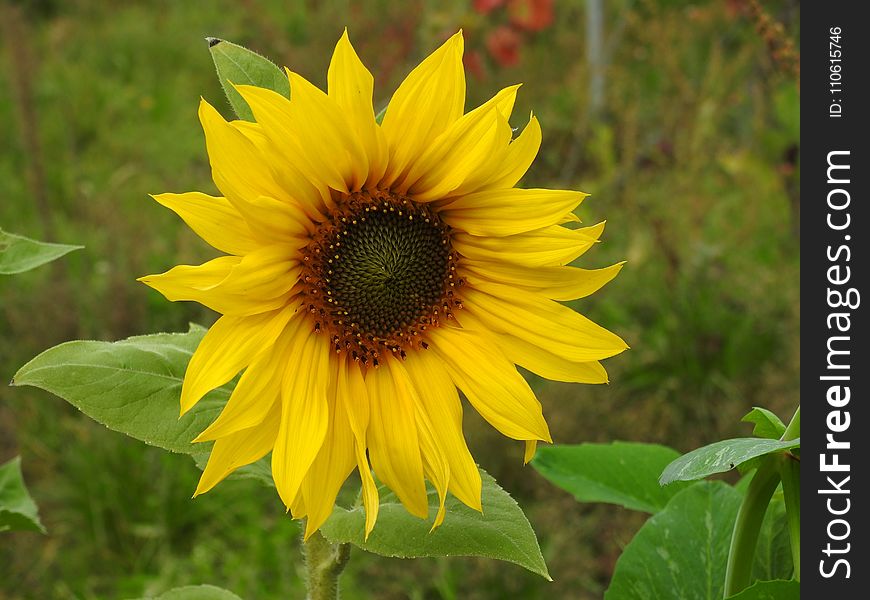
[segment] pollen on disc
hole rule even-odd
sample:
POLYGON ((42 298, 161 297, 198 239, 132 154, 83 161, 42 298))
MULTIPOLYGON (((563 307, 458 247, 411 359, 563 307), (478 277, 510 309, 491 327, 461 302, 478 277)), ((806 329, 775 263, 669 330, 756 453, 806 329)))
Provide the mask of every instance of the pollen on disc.
POLYGON ((318 230, 304 252, 303 280, 306 285, 307 309, 313 314, 315 331, 328 333, 337 352, 348 352, 353 358, 376 366, 383 351, 393 352, 404 358, 410 348, 428 348, 425 332, 462 306, 454 289, 463 282, 455 278, 457 254, 451 249, 449 228, 428 207, 401 196, 377 191, 355 193, 344 198, 318 230))

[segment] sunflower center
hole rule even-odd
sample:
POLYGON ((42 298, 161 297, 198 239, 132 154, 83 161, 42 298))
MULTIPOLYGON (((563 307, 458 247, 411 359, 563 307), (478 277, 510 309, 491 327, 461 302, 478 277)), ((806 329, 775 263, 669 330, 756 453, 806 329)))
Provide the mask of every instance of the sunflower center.
POLYGON ((453 310, 462 306, 453 289, 462 282, 455 276, 456 254, 451 249, 449 228, 426 206, 404 197, 380 191, 363 191, 345 197, 318 230, 304 252, 302 280, 306 285, 307 308, 315 318, 315 331, 327 330, 337 352, 347 351, 354 359, 377 366, 381 353, 388 351, 404 357, 410 348, 427 348, 424 331, 439 324, 440 318, 450 318, 453 310))

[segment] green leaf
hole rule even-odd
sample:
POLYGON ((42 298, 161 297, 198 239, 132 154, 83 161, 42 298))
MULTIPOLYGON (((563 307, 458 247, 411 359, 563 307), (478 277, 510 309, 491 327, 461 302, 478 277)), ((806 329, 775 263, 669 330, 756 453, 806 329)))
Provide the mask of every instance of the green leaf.
POLYGON ((158 596, 150 596, 140 600, 242 600, 239 596, 227 590, 210 585, 196 585, 194 586, 186 586, 172 589, 158 596))
POLYGON ((754 423, 753 435, 763 438, 776 439, 780 439, 786 428, 785 424, 772 412, 766 409, 759 407, 755 407, 740 420, 746 422, 754 423))
POLYGON ((755 551, 752 575, 753 580, 791 579, 793 573, 793 569, 790 542, 784 501, 781 492, 774 496, 767 508, 755 551))
MULTIPOLYGON (((362 507, 347 509, 337 507, 320 530, 331 543, 350 543, 366 551, 384 556, 406 558, 462 555, 487 557, 512 562, 546 578, 550 578, 533 529, 517 503, 485 472, 481 469, 483 515, 469 508, 450 495, 446 502, 446 516, 442 525, 430 534, 431 523, 413 516, 404 508, 393 493, 381 485, 379 491, 381 499, 378 520, 368 540, 364 540, 365 513, 362 507)), ((430 490, 429 496, 430 514, 434 516, 438 507, 437 493, 430 490)))
POLYGON ((659 486, 658 477, 664 467, 679 456, 678 452, 668 447, 651 444, 615 442, 611 444, 589 444, 541 447, 532 463, 533 467, 546 478, 559 487, 571 493, 581 502, 606 502, 620 505, 630 509, 654 513, 662 509, 673 496, 688 485, 683 483, 666 487, 659 486))
POLYGON ((605 595, 605 600, 642 600, 657 599, 680 600, 720 600, 723 594, 726 565, 734 521, 741 501, 740 493, 722 482, 699 482, 679 492, 662 511, 654 515, 645 523, 625 549, 617 562, 611 584, 605 595))
POLYGON ((290 97, 289 81, 285 73, 269 60, 258 54, 241 46, 215 38, 206 38, 217 72, 220 83, 232 107, 239 118, 248 121, 254 121, 253 113, 240 94, 233 88, 233 84, 245 84, 270 89, 288 98, 290 97))
POLYGON ((663 486, 675 481, 688 481, 701 479, 713 474, 728 471, 751 459, 768 454, 800 448, 800 438, 787 441, 753 438, 738 438, 717 442, 690 452, 680 457, 668 465, 663 471, 659 480, 663 486))
POLYGON ((74 250, 83 248, 83 246, 49 243, 36 241, 25 237, 8 233, 0 229, 0 275, 9 275, 24 272, 35 268, 52 261, 74 250))
POLYGON ((171 451, 190 454, 203 452, 209 448, 204 444, 191 445, 191 440, 216 418, 230 396, 232 386, 227 384, 206 395, 191 411, 179 418, 179 401, 183 375, 193 352, 205 333, 205 329, 192 324, 188 333, 163 333, 133 337, 117 342, 83 341, 68 342, 47 350, 23 366, 14 377, 12 384, 18 386, 29 385, 46 390, 68 401, 90 417, 110 428, 145 442, 171 451))
POLYGON ((37 506, 29 494, 24 484, 20 457, 16 457, 0 466, 0 532, 9 530, 47 532, 39 519, 37 506))
POLYGON ((735 595, 728 597, 728 600, 800 600, 800 583, 796 581, 772 580, 774 581, 758 581, 753 585, 735 595))

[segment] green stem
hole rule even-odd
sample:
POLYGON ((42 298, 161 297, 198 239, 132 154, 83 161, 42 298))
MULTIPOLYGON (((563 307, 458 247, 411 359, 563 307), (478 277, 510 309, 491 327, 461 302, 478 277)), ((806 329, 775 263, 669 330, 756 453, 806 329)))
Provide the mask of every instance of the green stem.
MULTIPOLYGON (((795 580, 800 581, 800 459, 789 453, 783 456, 780 463, 779 471, 782 480, 787 522, 789 533, 795 580)), ((781 439, 790 440, 800 437, 800 405, 797 409, 781 439)))
POLYGON ((350 544, 333 545, 324 538, 320 532, 316 530, 303 544, 307 574, 308 600, 337 600, 339 596, 338 579, 350 556, 350 544))
POLYGON ((800 582, 800 461, 791 455, 785 455, 781 457, 779 472, 782 480, 787 522, 794 570, 794 579, 800 582))
POLYGON ((762 460, 749 486, 737 515, 727 563, 724 597, 729 597, 743 590, 750 584, 753 561, 759 534, 766 510, 772 496, 779 482, 778 461, 776 456, 766 456, 762 460))

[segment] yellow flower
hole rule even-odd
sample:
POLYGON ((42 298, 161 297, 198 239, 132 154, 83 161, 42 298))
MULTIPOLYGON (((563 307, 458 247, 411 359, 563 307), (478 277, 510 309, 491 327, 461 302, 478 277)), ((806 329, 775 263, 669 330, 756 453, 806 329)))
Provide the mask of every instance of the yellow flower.
POLYGON ((506 88, 480 107, 464 114, 463 38, 460 31, 414 69, 393 95, 381 125, 376 122, 372 104, 373 80, 344 34, 337 45, 328 72, 328 94, 289 70, 291 101, 268 89, 240 85, 235 87, 250 106, 257 122, 226 121, 204 100, 199 109, 214 180, 224 197, 195 193, 156 195, 155 200, 174 211, 208 243, 227 254, 199 266, 183 266, 140 279, 171 300, 195 300, 221 313, 190 360, 181 392, 181 413, 189 411, 203 395, 244 371, 223 412, 196 440, 216 441, 196 492, 203 494, 236 469, 271 453, 272 475, 281 498, 295 518, 307 517, 307 536, 317 530, 331 513, 339 488, 355 468, 361 475, 368 536, 378 516, 378 493, 372 473, 393 490, 410 513, 428 518, 427 479, 442 502, 432 527, 442 523, 446 493, 481 511, 481 478, 462 434, 462 410, 458 390, 498 432, 526 443, 526 462, 532 458, 537 440, 552 442, 541 406, 515 364, 554 381, 606 383, 606 373, 598 361, 625 350, 623 340, 558 302, 590 295, 616 275, 621 264, 594 271, 565 266, 597 242, 604 224, 578 229, 563 227, 586 194, 572 191, 514 188, 537 154, 542 135, 535 116, 514 140, 508 122, 519 85, 506 88))

